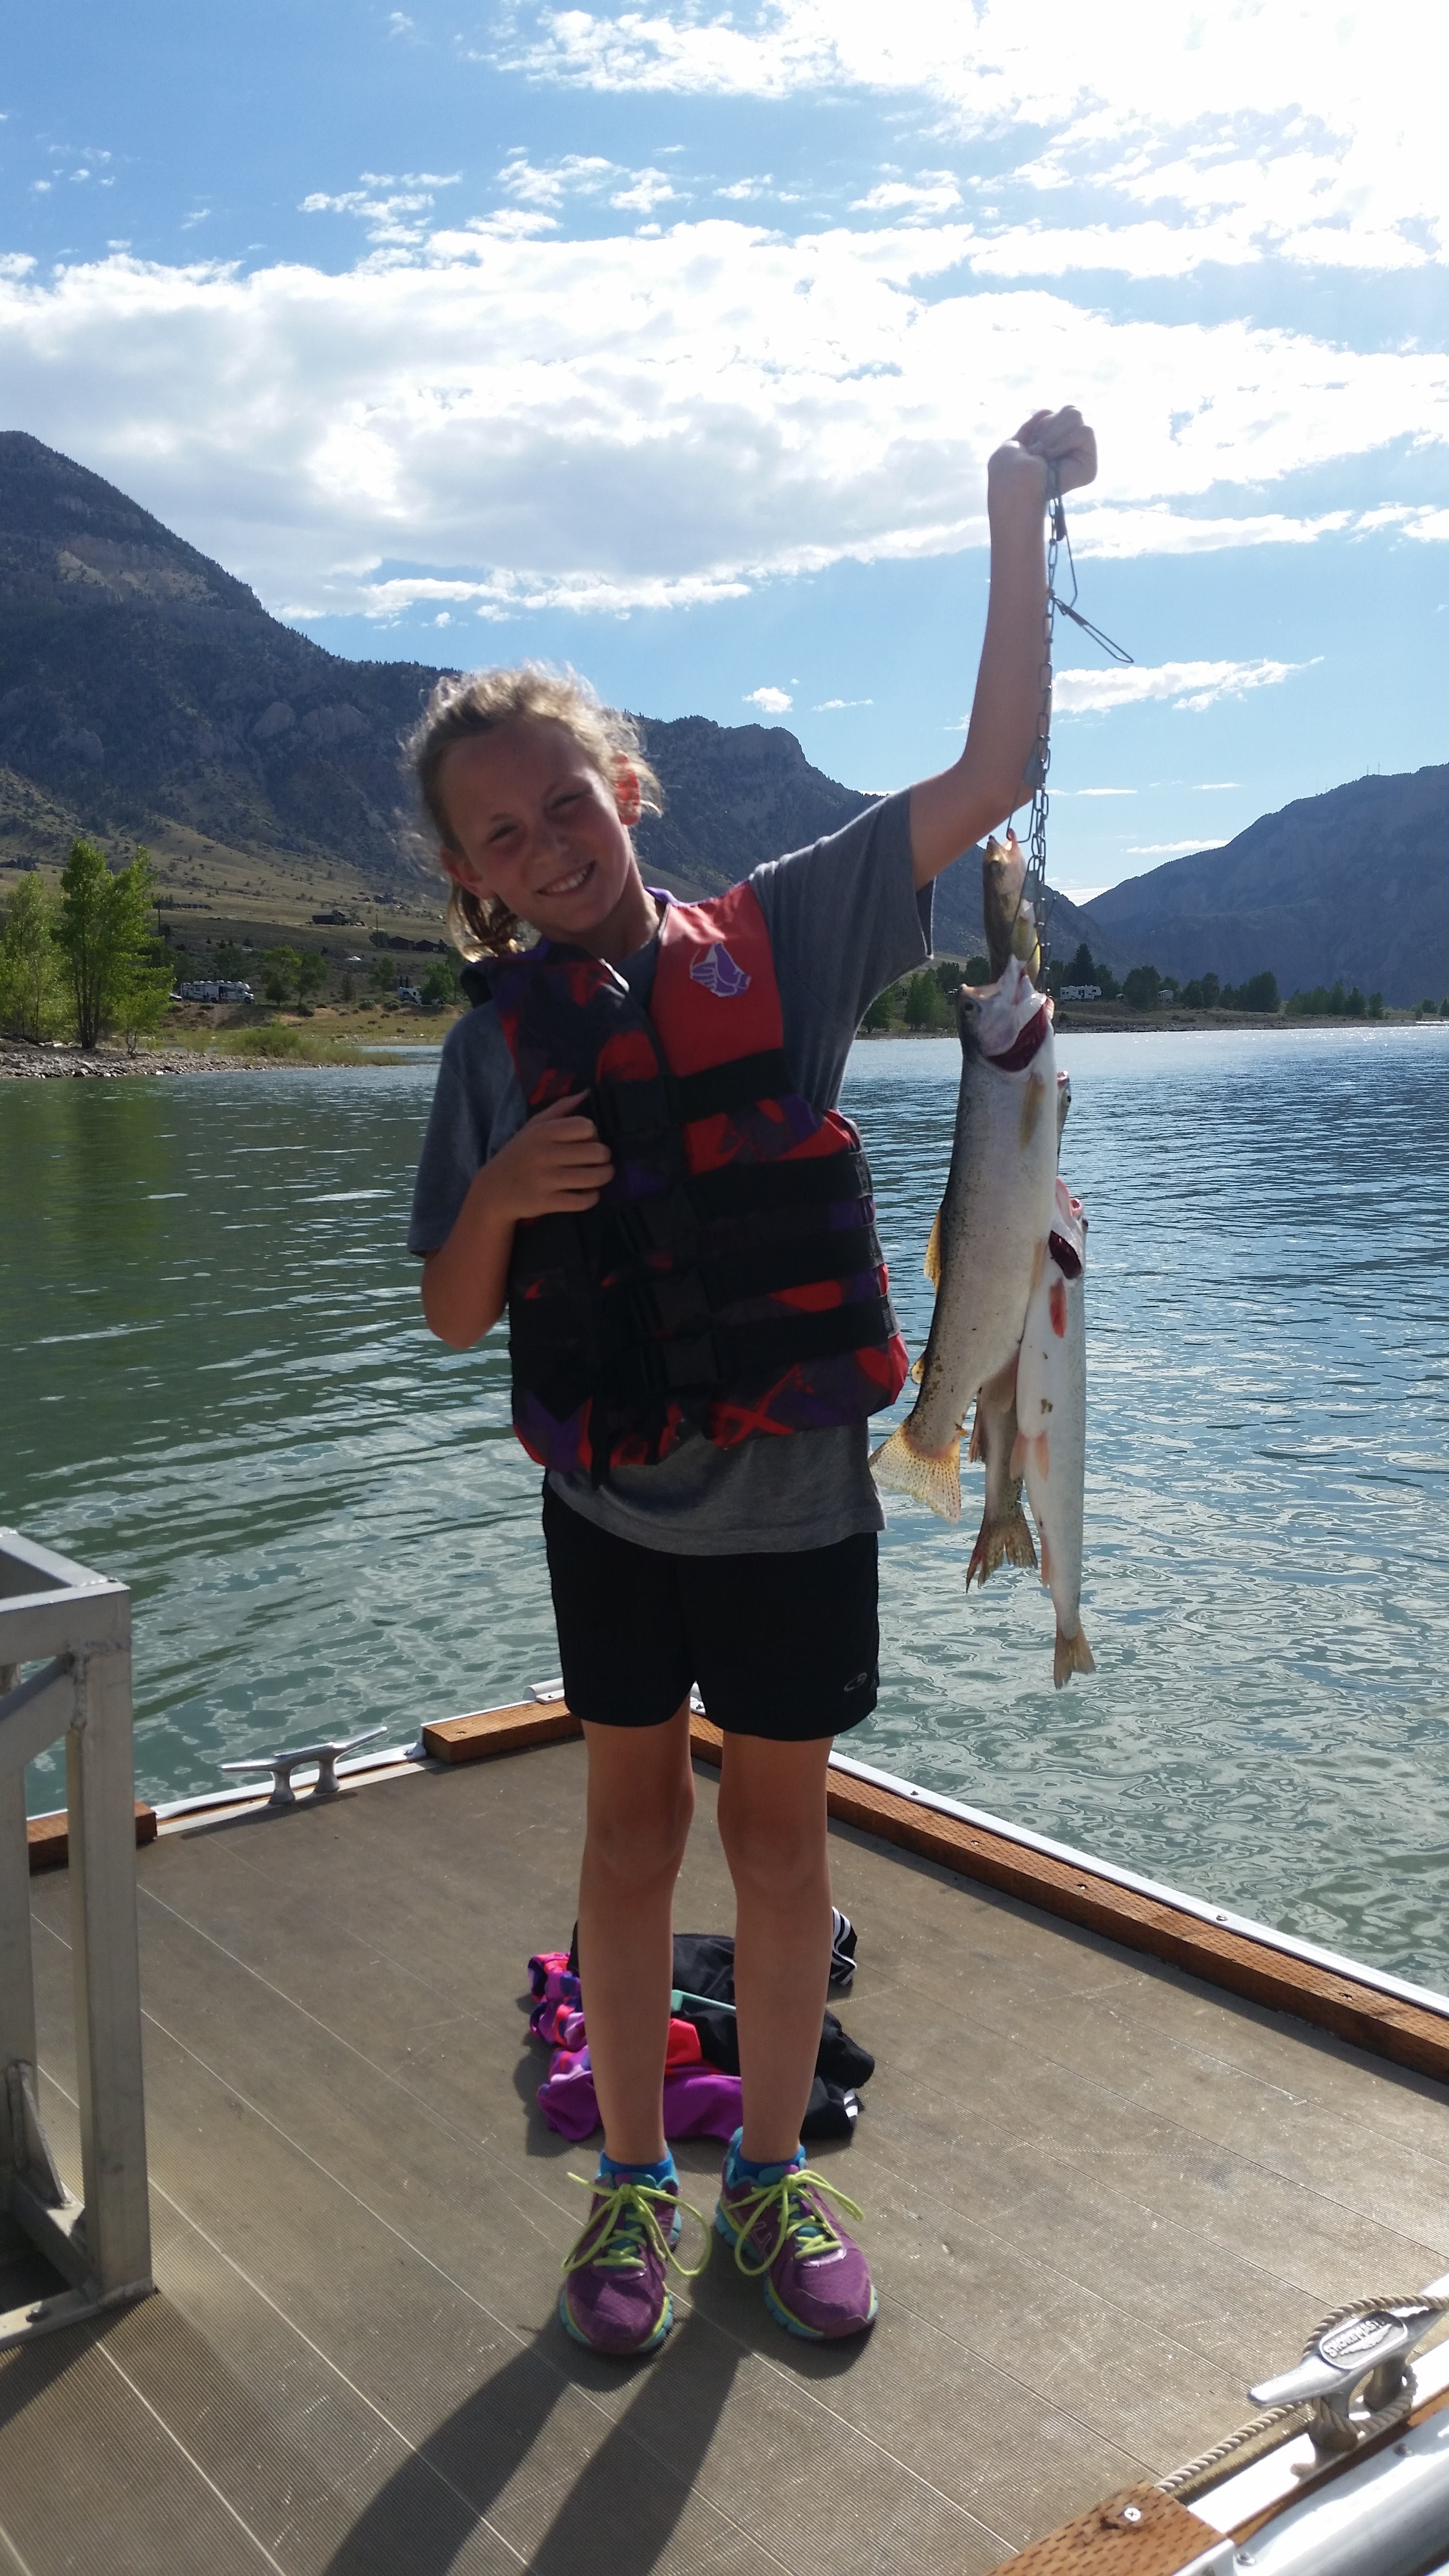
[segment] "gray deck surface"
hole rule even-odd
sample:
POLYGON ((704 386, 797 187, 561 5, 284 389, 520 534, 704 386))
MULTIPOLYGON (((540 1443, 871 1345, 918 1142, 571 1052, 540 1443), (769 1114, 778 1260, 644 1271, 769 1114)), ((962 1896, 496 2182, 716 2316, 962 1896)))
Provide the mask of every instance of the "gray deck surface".
MULTIPOLYGON (((861 1970, 841 2017, 879 2058, 854 2142, 815 2156, 864 2206, 882 2313, 870 2339, 830 2351, 785 2338, 719 2248, 656 2361, 620 2368, 575 2349, 554 2320, 560 2262, 587 2204, 568 2176, 594 2160, 548 2133, 532 2098, 543 2069, 520 2010, 526 1953, 567 1941, 581 1822, 583 1748, 567 1744, 355 1791, 329 1806, 165 1838, 139 1859, 157 2295, 116 2318, 0 2357, 0 2570, 33 2576, 105 2569, 107 2576, 501 2576, 522 2566, 558 2576, 877 2576, 903 2569, 974 2576, 1105 2492, 1175 2465, 1242 2419, 1244 2382, 1291 2359, 1322 2312, 1350 2296, 1410 2290, 1449 2263, 1449 2133, 1442 2090, 853 1835, 834 1834, 836 1895, 860 1926, 861 1970)), ((75 2183, 65 1876, 36 1881, 44 2118, 75 2183)), ((707 1772, 676 1920, 686 1928, 728 1928, 733 1916, 707 1772)), ((707 2141, 679 2151, 686 2194, 709 2211, 719 2154, 707 2141)))

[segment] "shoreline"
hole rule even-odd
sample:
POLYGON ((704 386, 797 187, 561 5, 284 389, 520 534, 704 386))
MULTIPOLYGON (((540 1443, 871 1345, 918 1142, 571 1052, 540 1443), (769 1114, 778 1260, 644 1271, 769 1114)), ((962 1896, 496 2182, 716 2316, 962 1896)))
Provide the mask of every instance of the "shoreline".
MULTIPOLYGON (((1063 1009, 1059 1006, 1054 1015, 1055 1035, 1159 1033, 1236 1034, 1257 1032, 1264 1034, 1444 1026, 1437 1016, 1427 1019, 1410 1010, 1386 1010, 1381 1018, 1260 1014, 1215 1011, 1137 1012, 1111 1010, 1100 1013, 1079 1006, 1063 1009)), ((857 1032, 856 1043, 955 1040, 954 1027, 912 1030, 905 1027, 857 1032)))

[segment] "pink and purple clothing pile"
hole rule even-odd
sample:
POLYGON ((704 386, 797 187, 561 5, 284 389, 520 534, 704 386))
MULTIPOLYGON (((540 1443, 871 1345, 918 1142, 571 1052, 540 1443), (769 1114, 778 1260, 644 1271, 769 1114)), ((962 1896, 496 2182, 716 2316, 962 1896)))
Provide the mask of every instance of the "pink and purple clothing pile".
MULTIPOLYGON (((575 2143, 588 2138, 600 2125, 578 1980, 568 1969, 568 1953, 542 1953, 529 1958, 528 1969, 534 2001, 529 2028, 552 2052, 549 2075, 537 2092, 547 2125, 575 2143)), ((698 2029, 688 2020, 670 2019, 663 2097, 665 2133, 671 2139, 710 2135, 727 2141, 742 2123, 740 2078, 703 2062, 698 2029)))

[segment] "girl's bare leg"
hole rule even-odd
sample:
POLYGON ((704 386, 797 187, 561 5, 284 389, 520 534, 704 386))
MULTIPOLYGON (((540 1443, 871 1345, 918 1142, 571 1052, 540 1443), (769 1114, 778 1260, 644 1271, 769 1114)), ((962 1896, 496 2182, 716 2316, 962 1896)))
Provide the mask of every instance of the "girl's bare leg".
POLYGON ((663 2156, 662 2093, 672 1979, 672 1897, 694 1809, 687 1701, 665 1725, 635 1728, 584 1724, 589 1759, 587 1822, 578 1907, 579 1962, 590 2056, 609 2157, 622 2164, 650 2164, 663 2156))
POLYGON ((735 1986, 744 2099, 742 2154, 759 2163, 787 2162, 795 2153, 815 2067, 828 1984, 832 1915, 827 1843, 826 1772, 831 1738, 784 1744, 732 1733, 725 1738, 718 1821, 737 1896, 735 1986))

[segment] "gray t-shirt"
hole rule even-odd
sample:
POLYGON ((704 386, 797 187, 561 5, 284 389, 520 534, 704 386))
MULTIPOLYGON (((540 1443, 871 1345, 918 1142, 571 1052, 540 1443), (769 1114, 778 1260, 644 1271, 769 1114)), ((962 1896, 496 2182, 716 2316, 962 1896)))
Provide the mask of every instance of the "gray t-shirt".
MULTIPOLYGON (((907 792, 883 800, 832 837, 757 868, 750 878, 770 934, 782 1007, 784 1046, 800 1092, 823 1114, 837 1102, 850 1046, 864 1010, 878 991, 929 957, 932 890, 913 887, 907 792)), ((669 1456, 653 1466, 615 1468, 597 1489, 586 1476, 549 1475, 553 1490, 586 1518, 619 1536, 667 1553, 695 1556, 811 1550, 884 1525, 868 1464, 868 1426, 862 1423, 780 1437, 761 1437, 724 1451, 690 1428, 669 1456)), ((494 1005, 485 1002, 456 1024, 446 1041, 415 1188, 408 1249, 422 1255, 445 1243, 477 1170, 525 1124, 526 1108, 494 1005)), ((648 1005, 658 937, 618 966, 636 996, 648 1005)))

